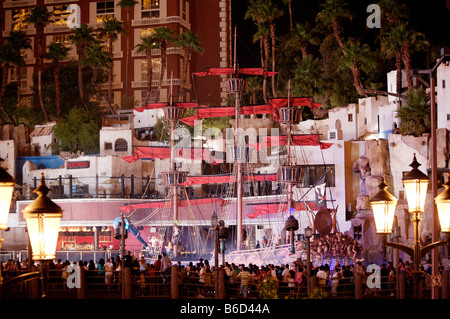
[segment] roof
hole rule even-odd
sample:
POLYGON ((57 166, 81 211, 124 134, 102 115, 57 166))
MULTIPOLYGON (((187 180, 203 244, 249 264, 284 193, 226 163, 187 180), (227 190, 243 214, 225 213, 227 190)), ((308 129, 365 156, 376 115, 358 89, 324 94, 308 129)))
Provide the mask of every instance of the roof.
POLYGON ((31 132, 30 137, 42 136, 49 135, 53 132, 54 126, 44 126, 42 127, 35 127, 35 129, 31 132))

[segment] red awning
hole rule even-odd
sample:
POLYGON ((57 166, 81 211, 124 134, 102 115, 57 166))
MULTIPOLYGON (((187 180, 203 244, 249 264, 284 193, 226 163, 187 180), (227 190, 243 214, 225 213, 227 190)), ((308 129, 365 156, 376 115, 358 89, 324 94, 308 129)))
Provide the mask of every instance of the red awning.
MULTIPOLYGON (((163 147, 143 146, 141 147, 136 147, 133 155, 127 156, 122 156, 122 159, 129 163, 132 163, 140 159, 153 159, 157 158, 160 159, 171 158, 170 147, 163 147)), ((175 158, 180 158, 198 160, 204 160, 213 165, 222 163, 223 159, 216 158, 210 155, 210 151, 208 149, 198 148, 179 148, 174 151, 175 158)))
MULTIPOLYGON (((287 203, 264 203, 262 204, 256 204, 252 205, 253 207, 253 213, 246 215, 250 218, 255 218, 258 216, 262 215, 275 214, 287 211, 287 203)), ((307 210, 318 210, 318 208, 315 201, 314 201, 304 203, 299 201, 294 207, 294 210, 298 211, 307 210)))
MULTIPOLYGON (((169 199, 169 201, 153 201, 144 203, 136 204, 129 205, 120 207, 123 212, 129 213, 133 210, 138 209, 153 209, 163 207, 171 207, 172 203, 169 199)), ((213 198, 205 198, 185 200, 178 201, 178 206, 181 207, 195 206, 200 205, 213 203, 217 203, 222 206, 224 201, 222 198, 213 198)))
MULTIPOLYGON (((236 182, 235 176, 229 175, 200 175, 198 176, 186 176, 186 181, 181 185, 185 186, 205 184, 211 183, 215 184, 222 183, 232 183, 236 182)), ((277 181, 277 174, 253 174, 251 175, 247 175, 243 176, 244 181, 277 181)))
MULTIPOLYGON (((199 76, 216 75, 230 75, 234 73, 234 69, 232 68, 209 68, 208 71, 204 72, 196 72, 192 74, 199 76)), ((264 71, 262 68, 243 68, 237 70, 238 75, 239 74, 252 75, 262 75, 273 76, 279 73, 277 72, 264 71)))
MULTIPOLYGON (((292 141, 291 145, 296 146, 320 146, 321 149, 327 149, 333 145, 333 143, 326 143, 320 142, 318 135, 311 134, 311 135, 292 135, 292 141)), ((262 142, 263 143, 249 143, 250 147, 256 150, 260 150, 263 147, 279 146, 283 145, 287 145, 287 136, 283 135, 281 136, 264 136, 262 142)))

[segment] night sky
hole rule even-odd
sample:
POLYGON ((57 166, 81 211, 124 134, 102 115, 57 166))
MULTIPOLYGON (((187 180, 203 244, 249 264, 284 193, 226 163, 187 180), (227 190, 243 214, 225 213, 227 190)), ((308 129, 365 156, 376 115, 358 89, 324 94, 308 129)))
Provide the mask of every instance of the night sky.
MULTIPOLYGON (((424 33, 426 37, 432 44, 439 45, 439 47, 450 46, 450 12, 447 8, 446 4, 447 0, 398 0, 407 4, 410 10, 409 17, 410 24, 418 31, 424 33)), ((232 12, 233 28, 237 27, 238 38, 237 43, 238 59, 241 66, 250 67, 255 67, 259 66, 259 44, 252 43, 252 39, 253 35, 256 31, 256 27, 251 20, 245 20, 244 18, 247 7, 248 0, 232 0, 232 12)), ((366 26, 366 20, 370 13, 365 12, 368 4, 377 3, 377 0, 347 0, 350 11, 354 14, 355 18, 350 22, 344 24, 344 38, 351 37, 360 39, 364 43, 369 43, 374 49, 376 45, 375 40, 379 33, 379 29, 368 29, 366 26)), ((317 13, 321 10, 320 4, 325 0, 293 0, 292 7, 294 22, 310 22, 310 25, 314 26, 317 13)), ((282 0, 272 0, 277 3, 279 8, 285 10, 285 15, 281 18, 277 20, 277 35, 286 34, 289 30, 289 18, 287 6, 283 5, 282 0)), ((422 64, 425 64, 425 59, 422 59, 422 64)), ((425 67, 425 65, 418 65, 418 67, 425 67)))

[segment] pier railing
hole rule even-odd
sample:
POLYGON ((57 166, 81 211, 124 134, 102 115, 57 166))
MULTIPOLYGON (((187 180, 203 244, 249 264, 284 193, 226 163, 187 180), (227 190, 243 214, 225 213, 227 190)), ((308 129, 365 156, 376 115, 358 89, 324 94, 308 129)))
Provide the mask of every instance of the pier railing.
MULTIPOLYGON (((188 272, 173 265, 170 270, 166 272, 155 271, 151 269, 147 271, 139 271, 128 267, 124 267, 124 274, 120 271, 108 272, 104 270, 74 270, 69 274, 60 269, 49 269, 46 291, 46 297, 53 299, 191 299, 199 298, 212 299, 259 299, 264 298, 292 299, 315 298, 340 299, 407 299, 413 296, 413 282, 404 274, 397 274, 394 278, 380 277, 381 284, 378 288, 367 284, 367 276, 357 274, 353 277, 340 279, 338 283, 329 280, 320 285, 316 277, 309 277, 309 285, 305 282, 301 285, 296 284, 292 286, 285 282, 275 281, 276 292, 270 296, 262 295, 263 284, 262 280, 250 280, 247 286, 241 286, 239 280, 233 283, 224 274, 224 270, 220 269, 210 276, 200 278, 197 272, 188 272)), ((19 299, 40 298, 42 287, 39 270, 34 272, 18 271, 12 276, 7 273, 3 273, 2 299, 19 299)), ((441 283, 439 296, 443 299, 449 299, 449 270, 444 270, 441 274, 441 283)), ((431 277, 426 275, 422 285, 423 298, 430 298, 431 277)))

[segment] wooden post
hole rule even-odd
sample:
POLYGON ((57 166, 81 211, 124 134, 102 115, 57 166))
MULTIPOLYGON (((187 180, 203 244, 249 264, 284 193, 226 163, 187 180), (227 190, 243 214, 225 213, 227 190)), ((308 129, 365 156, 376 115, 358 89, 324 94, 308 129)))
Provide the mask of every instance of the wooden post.
POLYGON ((84 269, 80 268, 80 276, 79 278, 80 282, 80 286, 81 287, 77 288, 77 299, 84 299, 85 295, 85 285, 86 287, 85 278, 85 273, 84 269))
POLYGON ((123 279, 124 290, 123 299, 131 299, 132 297, 132 283, 131 272, 132 268, 130 267, 123 267, 123 270, 122 270, 124 274, 123 279))
POLYGON ((397 275, 397 299, 405 299, 406 287, 406 275, 403 273, 401 273, 397 275))
POLYGON ((171 299, 179 299, 179 294, 178 273, 178 267, 177 265, 173 265, 171 268, 171 299))
POLYGON ((361 274, 355 274, 354 278, 355 284, 355 299, 362 299, 363 295, 362 283, 363 275, 361 274))
POLYGON ((223 267, 219 267, 221 268, 217 268, 216 272, 217 272, 216 276, 217 278, 216 295, 216 299, 225 299, 226 295, 225 282, 225 271, 223 267))
POLYGON ((442 284, 441 288, 442 288, 441 298, 444 299, 449 299, 449 270, 444 270, 442 273, 442 284))

